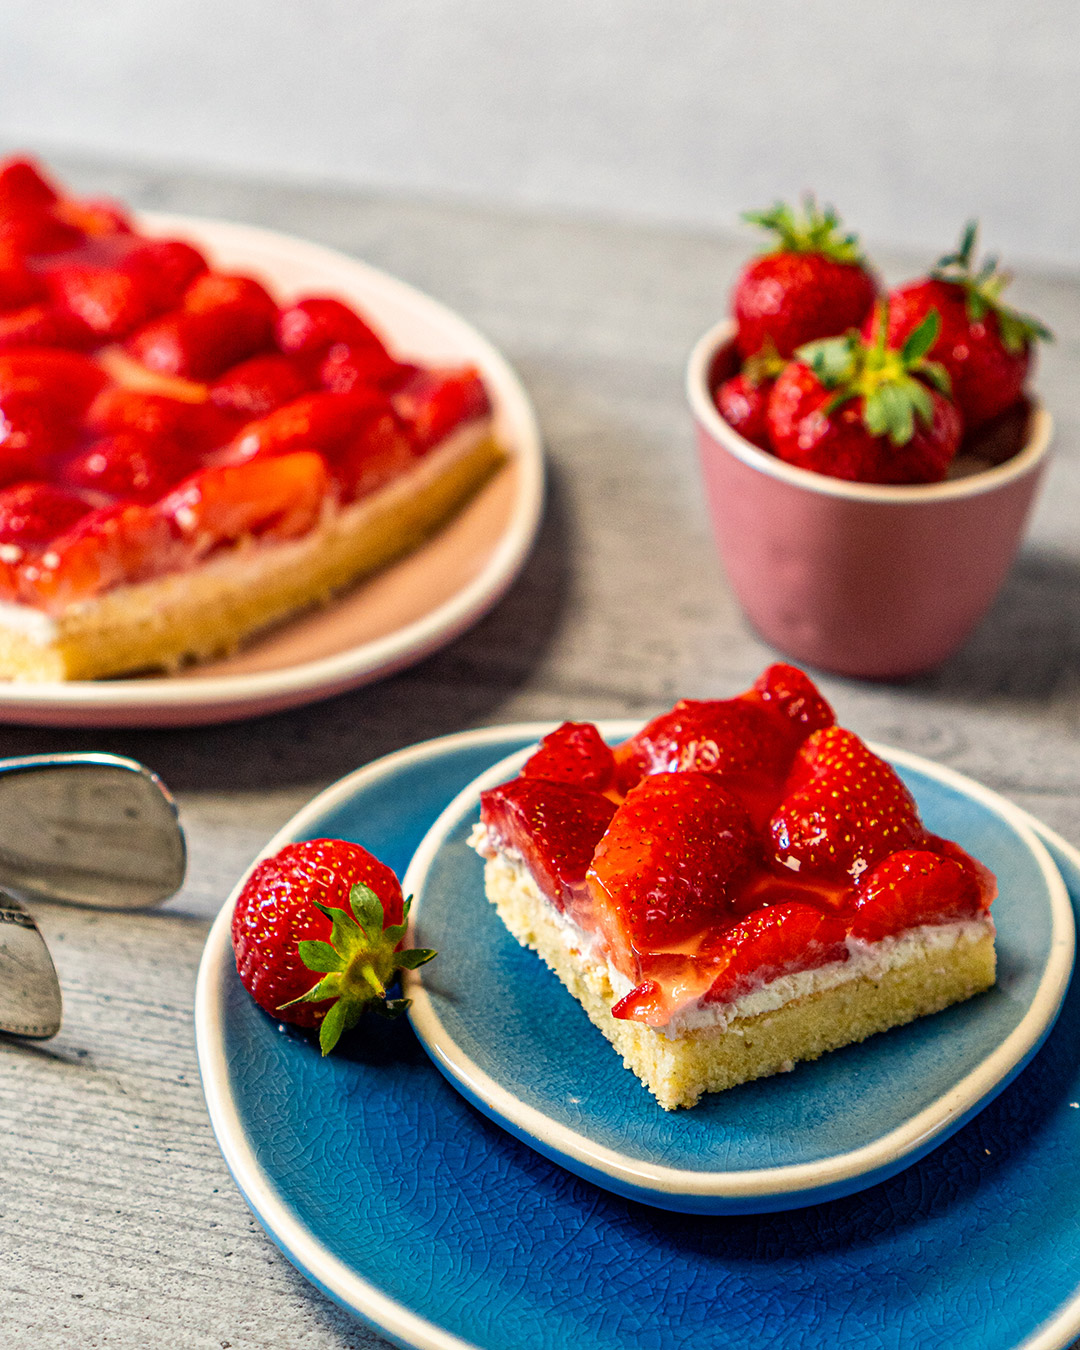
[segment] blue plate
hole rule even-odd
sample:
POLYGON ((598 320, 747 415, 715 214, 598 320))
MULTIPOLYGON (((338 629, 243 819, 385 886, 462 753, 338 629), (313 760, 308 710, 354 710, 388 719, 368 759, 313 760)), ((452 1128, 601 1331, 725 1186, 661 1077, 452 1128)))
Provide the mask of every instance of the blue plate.
MULTIPOLYGON (((306 1037, 282 1031, 249 1000, 233 970, 226 905, 207 942, 196 999, 196 1034, 204 1088, 215 1134, 241 1192, 274 1241, 316 1285, 400 1345, 426 1350, 627 1350, 740 1350, 757 1342, 776 1350, 804 1350, 808 1345, 878 1350, 1059 1350, 1080 1333, 1080 1228, 1075 1179, 1080 1147, 1080 989, 1073 987, 1041 1052, 1018 1079, 952 1138, 889 1180, 847 1198, 779 1214, 730 1217, 672 1215, 599 1189, 543 1157, 479 1113, 434 1070, 407 1023, 373 1023, 341 1054, 322 1060, 306 1037)), ((371 765, 324 794, 272 843, 326 834, 358 839, 401 873, 433 821, 467 782, 544 728, 523 728, 444 738, 371 765)), ((1080 905, 1080 854, 1028 818, 1047 843, 1076 903, 1080 905)))
MULTIPOLYGON (((997 795, 941 767, 877 746, 901 771, 930 830, 956 840, 993 869, 1000 886, 993 910, 998 929, 999 983, 978 998, 773 1078, 705 1097, 692 1111, 664 1112, 539 958, 516 944, 484 895, 483 862, 466 842, 479 817, 479 792, 517 775, 528 749, 496 765, 454 799, 421 843, 403 883, 414 898, 415 944, 439 950, 441 959, 408 977, 412 1025, 438 1068, 484 1113, 578 1175, 635 1200, 689 1213, 762 1213, 835 1199, 885 1179, 941 1143, 1001 1091, 1041 1044, 1059 1010, 1073 966, 1074 926, 1071 905, 1059 872, 1018 811, 997 795)), ((635 724, 607 724, 604 731, 614 743, 636 729, 635 724)))

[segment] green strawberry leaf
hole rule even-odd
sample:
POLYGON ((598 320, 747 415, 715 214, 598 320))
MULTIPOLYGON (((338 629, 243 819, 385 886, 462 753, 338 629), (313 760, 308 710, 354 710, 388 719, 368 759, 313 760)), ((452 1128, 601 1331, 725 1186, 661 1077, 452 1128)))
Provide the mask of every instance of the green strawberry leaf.
POLYGON ((340 953, 329 943, 316 940, 303 940, 298 943, 299 954, 306 968, 318 972, 340 972, 344 967, 344 960, 340 953))
POLYGON ((431 949, 418 949, 409 949, 396 954, 395 959, 396 966, 400 969, 414 970, 433 959, 437 953, 431 949))
POLYGON ((342 1000, 338 1000, 329 1010, 320 1025, 319 1034, 320 1049, 324 1057, 330 1053, 336 1046, 342 1034, 347 1028, 348 1005, 342 1000))
POLYGON ((901 355, 904 366, 909 367, 922 360, 934 345, 940 333, 941 323, 939 311, 935 308, 930 310, 922 321, 908 336, 901 349, 901 355))

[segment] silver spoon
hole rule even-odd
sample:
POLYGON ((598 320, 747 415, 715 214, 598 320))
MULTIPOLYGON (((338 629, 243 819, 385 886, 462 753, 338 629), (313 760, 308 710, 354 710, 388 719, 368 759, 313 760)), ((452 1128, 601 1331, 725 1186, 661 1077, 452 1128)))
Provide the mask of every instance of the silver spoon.
POLYGON ((158 777, 134 761, 106 754, 73 754, 0 759, 0 1032, 44 1039, 60 1030, 62 992, 44 939, 21 900, 46 899, 82 906, 128 910, 152 907, 177 892, 185 875, 186 849, 173 800, 158 777))

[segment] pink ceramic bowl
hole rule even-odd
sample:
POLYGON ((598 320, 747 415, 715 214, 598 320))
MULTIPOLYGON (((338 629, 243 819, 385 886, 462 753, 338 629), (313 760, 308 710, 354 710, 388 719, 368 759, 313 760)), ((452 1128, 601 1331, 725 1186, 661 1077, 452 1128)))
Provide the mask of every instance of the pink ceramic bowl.
POLYGON ((721 418, 711 392, 729 372, 734 324, 725 320, 706 333, 695 347, 688 366, 688 393, 695 420, 711 516, 721 556, 738 599, 752 624, 768 642, 794 659, 842 675, 881 679, 909 677, 934 667, 959 647, 992 602, 1015 556, 1045 463, 1052 431, 1050 414, 1036 405, 1030 410, 1022 449, 1000 464, 937 485, 885 486, 845 482, 788 465, 745 440, 721 418))

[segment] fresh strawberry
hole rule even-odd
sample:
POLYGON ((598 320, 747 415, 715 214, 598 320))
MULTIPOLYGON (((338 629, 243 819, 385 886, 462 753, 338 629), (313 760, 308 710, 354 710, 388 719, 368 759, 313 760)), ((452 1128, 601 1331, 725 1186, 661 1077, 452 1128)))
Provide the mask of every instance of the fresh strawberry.
POLYGON ((203 469, 182 482, 158 504, 161 516, 173 524, 178 535, 188 542, 197 556, 217 546, 252 534, 281 538, 298 537, 312 528, 320 517, 330 483, 326 461, 315 452, 300 452, 252 460, 246 463, 203 469))
POLYGON ((415 367, 397 361, 381 346, 354 347, 339 343, 331 347, 321 359, 318 370, 319 383, 327 390, 337 393, 348 393, 367 388, 393 389, 406 382, 415 372, 415 367))
POLYGON ((845 918, 800 901, 790 901, 759 908, 725 931, 710 949, 710 954, 718 959, 719 969, 712 985, 703 998, 706 1003, 732 1002, 762 983, 802 970, 813 969, 832 962, 848 960, 845 918))
POLYGON ((769 397, 776 379, 786 363, 767 342, 765 349, 748 358, 739 372, 719 385, 714 394, 714 400, 719 413, 731 427, 746 439, 763 449, 770 449, 766 416, 769 397))
POLYGON ((357 401, 353 424, 344 443, 329 451, 332 470, 341 487, 344 501, 357 500, 376 491, 416 465, 415 447, 403 424, 383 395, 369 389, 359 390, 349 397, 357 401))
POLYGON ((149 503, 159 499, 193 469, 192 458, 176 441, 135 431, 121 431, 100 438, 64 464, 60 474, 63 481, 78 488, 91 490, 123 500, 149 503))
POLYGON ((106 383, 107 376, 97 363, 85 355, 61 349, 27 347, 0 352, 0 405, 11 396, 24 396, 50 408, 63 419, 80 417, 106 383))
POLYGON ((375 348, 385 354, 385 348, 380 338, 362 318, 340 301, 327 297, 307 297, 281 310, 276 319, 275 336, 280 351, 292 355, 317 355, 340 343, 352 348, 375 348))
POLYGON ((271 296, 259 282, 247 276, 206 271, 196 276, 184 293, 181 306, 188 313, 214 313, 235 308, 243 311, 270 333, 278 310, 271 296))
POLYGON ((974 259, 978 224, 972 222, 966 227, 957 253, 943 257, 928 276, 897 288, 889 294, 888 339, 890 346, 901 346, 934 309, 940 317, 940 330, 929 353, 950 375, 953 396, 968 430, 975 429, 1020 401, 1037 339, 1049 340, 1052 335, 1038 320, 1009 308, 1000 297, 1010 279, 992 258, 976 271, 974 259))
POLYGON ((787 463, 843 480, 887 484, 931 482, 942 480, 960 444, 962 425, 959 413, 946 396, 950 383, 942 367, 926 358, 939 330, 938 315, 932 311, 899 349, 886 346, 885 327, 880 324, 874 343, 868 344, 855 333, 805 346, 775 382, 768 408, 769 439, 775 454, 787 463))
POLYGON ((422 451, 428 449, 460 426, 470 421, 491 414, 491 403, 479 374, 474 368, 422 370, 392 392, 392 401, 396 412, 404 420, 417 447, 422 451))
POLYGON ((83 320, 101 339, 120 340, 154 314, 153 296, 137 277, 119 267, 101 267, 93 265, 72 263, 54 268, 49 274, 49 283, 55 300, 83 320))
POLYGON ((122 503, 89 513, 51 543, 41 557, 27 561, 21 568, 20 583, 24 595, 36 606, 57 614, 71 604, 88 598, 121 583, 146 579, 178 568, 187 557, 187 548, 174 534, 168 522, 153 508, 138 503, 122 503))
POLYGON ((5 485, 22 480, 43 477, 53 457, 65 449, 73 434, 57 411, 32 394, 14 392, 4 395, 0 403, 0 484, 5 485))
POLYGON ((11 157, 0 163, 0 210, 40 209, 49 207, 58 200, 59 194, 53 185, 46 179, 33 161, 20 157, 11 157))
POLYGON ((781 720, 781 724, 795 735, 800 742, 813 732, 836 724, 834 711, 811 680, 801 669, 785 663, 773 663, 754 682, 752 693, 765 709, 781 720))
POLYGON ((980 888, 971 870, 955 860, 930 851, 916 849, 898 851, 877 864, 860 879, 854 898, 854 917, 850 929, 852 938, 873 943, 890 934, 921 925, 945 923, 976 916, 981 910, 980 888))
POLYGON ((634 953, 674 949, 701 930, 732 918, 732 903, 760 855, 751 822, 741 803, 710 774, 690 772, 652 774, 630 791, 595 850, 587 882, 606 939, 617 967, 629 975, 635 964, 634 953))
POLYGON ((231 931, 239 978, 258 1005, 277 1019, 305 1027, 319 1026, 322 1053, 327 1055, 368 1006, 392 1017, 403 1011, 408 1000, 387 998, 387 991, 402 969, 414 969, 436 956, 430 949, 402 950, 408 907, 395 874, 360 845, 332 839, 317 839, 289 845, 256 865, 238 896, 232 916, 231 931))
POLYGON ((840 222, 831 208, 819 209, 812 198, 807 198, 802 218, 782 203, 767 211, 749 213, 743 218, 777 234, 777 248, 753 260, 739 275, 731 301, 737 325, 736 347, 744 358, 751 357, 770 344, 781 357, 791 357, 798 347, 815 339, 835 335, 861 324, 873 306, 877 284, 862 258, 855 235, 840 233, 840 222))
POLYGON ((217 406, 244 415, 247 419, 263 417, 310 390, 314 386, 296 363, 283 356, 271 353, 253 357, 228 370, 212 384, 210 398, 217 406))
POLYGON ((0 544, 30 549, 46 544, 62 534, 88 513, 90 508, 86 501, 76 494, 40 481, 19 483, 0 492, 0 544))
POLYGON ((80 350, 93 346, 96 340, 93 330, 79 317, 62 307, 47 302, 0 314, 0 349, 5 350, 15 347, 55 347, 80 350))
POLYGON ((592 723, 566 722, 542 738, 537 749, 525 764, 521 772, 523 776, 567 783, 590 791, 605 792, 612 784, 615 773, 615 760, 612 751, 592 723))
POLYGON ((302 448, 312 448, 327 452, 344 445, 358 425, 359 420, 374 410, 382 411, 386 406, 385 398, 372 390, 357 394, 343 395, 318 392, 299 397, 247 426, 235 444, 235 459, 244 460, 258 456, 275 455, 302 448))
POLYGON ((871 751, 856 735, 837 726, 814 732, 799 750, 782 800, 768 826, 777 860, 797 873, 805 872, 838 878, 845 875, 855 879, 893 851, 922 847, 926 836, 913 797, 893 769, 871 751))
POLYGON ((615 813, 615 805, 602 794, 562 783, 535 778, 520 778, 481 793, 481 821, 498 847, 521 857, 543 893, 559 911, 577 911, 586 900, 586 873, 596 847, 615 813))
POLYGON ((154 312, 163 312, 174 308, 180 304, 185 293, 196 278, 207 271, 207 262, 203 255, 191 245, 183 241, 164 239, 137 239, 130 243, 124 257, 123 267, 132 275, 140 278, 152 295, 154 312))
POLYGON ((87 410, 85 424, 88 429, 101 435, 115 433, 136 433, 150 437, 184 439, 197 412, 197 406, 174 398, 116 386, 111 386, 102 390, 87 410))
POLYGON ((50 209, 20 209, 13 211, 0 207, 0 243, 15 250, 22 255, 50 255, 76 248, 84 242, 82 231, 62 220, 50 209))

